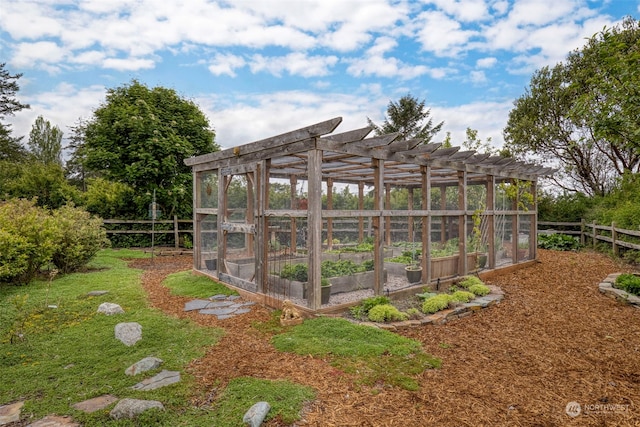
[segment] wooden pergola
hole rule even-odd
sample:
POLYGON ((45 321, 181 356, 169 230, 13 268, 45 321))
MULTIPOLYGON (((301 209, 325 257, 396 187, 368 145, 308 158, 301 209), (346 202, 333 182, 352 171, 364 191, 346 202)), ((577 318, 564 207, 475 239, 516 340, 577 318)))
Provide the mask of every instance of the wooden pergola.
MULTIPOLYGON (((484 186, 486 194, 482 214, 487 226, 488 268, 497 268, 495 256, 496 190, 498 183, 528 182, 534 200, 532 206, 524 206, 515 196, 507 210, 500 210, 499 215, 509 215, 513 246, 512 265, 522 262, 516 250, 522 217, 529 225, 529 259, 535 259, 536 237, 536 185, 538 177, 554 173, 552 169, 507 158, 468 151, 460 151, 460 147, 442 148, 440 143, 422 144, 420 140, 402 140, 395 134, 366 138, 373 130, 369 127, 333 134, 343 119, 339 117, 293 131, 221 151, 185 159, 185 163, 192 167, 194 180, 194 268, 206 274, 212 274, 225 283, 259 295, 267 295, 269 288, 269 265, 270 218, 287 218, 291 224, 291 241, 294 249, 298 240, 298 222, 304 221, 307 230, 305 238, 309 286, 306 296, 308 309, 320 310, 321 268, 324 232, 328 246, 332 245, 333 223, 337 218, 357 218, 360 242, 363 237, 363 228, 365 217, 372 223, 374 247, 373 255, 374 269, 373 291, 377 295, 384 291, 384 247, 391 243, 391 221, 395 218, 408 218, 409 234, 419 217, 422 252, 422 284, 428 284, 432 281, 430 257, 432 218, 456 218, 459 236, 467 236, 469 219, 475 214, 469 207, 467 196, 469 186, 484 186), (359 205, 357 210, 334 210, 332 204, 333 187, 338 184, 358 187, 359 205), (286 209, 269 209, 270 185, 275 180, 289 182, 292 190, 290 207, 286 209), (240 219, 230 207, 228 188, 234 176, 241 176, 246 187, 246 203, 242 206, 240 219), (243 254, 249 265, 249 274, 238 273, 245 265, 230 264, 231 234, 242 235, 243 254), (408 188, 409 203, 405 209, 391 209, 390 198, 391 189, 408 188), (457 209, 447 209, 445 195, 449 187, 457 188, 457 209), (307 184, 306 206, 301 204, 293 191, 301 180, 307 184), (364 209, 362 201, 365 186, 373 189, 373 209, 364 209), (433 188, 440 188, 441 200, 440 206, 430 206, 433 188), (418 193, 421 204, 420 210, 414 208, 414 191, 418 193), (326 191, 326 207, 322 208, 323 185, 326 191), (216 262, 206 267, 204 262, 210 258, 216 262)), ((466 256, 460 256, 459 275, 467 274, 470 270, 466 256)), ((459 238, 460 254, 467 254, 467 240, 459 238)))

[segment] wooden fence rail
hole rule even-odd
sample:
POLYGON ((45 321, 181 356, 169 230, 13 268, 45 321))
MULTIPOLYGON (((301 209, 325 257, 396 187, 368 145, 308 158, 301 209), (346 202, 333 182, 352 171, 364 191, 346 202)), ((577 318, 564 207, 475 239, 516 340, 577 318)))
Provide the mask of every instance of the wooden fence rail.
MULTIPOLYGON (((640 230, 629 230, 616 227, 615 223, 608 225, 600 225, 595 223, 579 222, 556 222, 538 221, 538 234, 545 234, 560 233, 579 237, 581 244, 586 246, 588 238, 594 247, 600 242, 606 242, 611 243, 614 254, 618 255, 620 247, 636 250, 640 250, 640 230)), ((104 225, 133 225, 138 224, 147 225, 146 229, 110 229, 106 230, 107 234, 174 234, 175 249, 178 249, 180 244, 180 234, 194 234, 192 229, 181 229, 179 224, 192 224, 192 219, 179 219, 175 215, 172 220, 130 220, 108 219, 103 220, 104 225), (154 225, 163 225, 165 224, 173 225, 168 229, 156 229, 154 225)), ((333 228, 337 231, 358 231, 347 229, 333 228)), ((336 226, 339 221, 334 220, 334 227, 336 226)))

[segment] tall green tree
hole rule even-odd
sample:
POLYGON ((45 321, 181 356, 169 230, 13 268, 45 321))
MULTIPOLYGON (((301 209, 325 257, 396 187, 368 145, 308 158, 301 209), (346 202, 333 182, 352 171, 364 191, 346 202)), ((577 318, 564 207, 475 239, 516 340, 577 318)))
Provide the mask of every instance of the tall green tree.
POLYGON ((62 141, 63 133, 58 126, 52 126, 50 122, 39 115, 33 125, 29 137, 28 146, 31 154, 35 160, 44 164, 56 164, 62 166, 62 141))
POLYGON ((368 124, 373 127, 374 131, 377 135, 399 132, 401 140, 420 139, 426 144, 430 143, 432 139, 442 128, 444 121, 434 125, 430 109, 426 108, 424 99, 421 101, 407 93, 396 102, 390 101, 387 108, 386 118, 381 126, 377 125, 369 118, 367 118, 368 124))
POLYGON ((26 159, 26 151, 20 142, 21 137, 13 137, 10 124, 3 123, 7 116, 12 116, 19 111, 30 108, 28 104, 21 103, 16 97, 16 95, 20 89, 18 81, 22 74, 11 74, 5 67, 6 63, 0 63, 0 160, 6 160, 14 162, 18 161, 22 161, 26 159))
POLYGON ((182 163, 184 158, 219 150, 214 141, 214 134, 207 119, 194 102, 181 98, 174 90, 161 87, 150 88, 134 80, 130 84, 108 90, 105 103, 96 110, 84 129, 84 142, 79 147, 85 168, 98 174, 107 179, 128 184, 140 197, 139 213, 146 213, 146 206, 151 200, 151 195, 155 189, 157 199, 166 214, 189 215, 192 207, 192 184, 191 169, 182 163))
POLYGON ((566 190, 583 192, 589 195, 604 195, 611 191, 624 173, 640 171, 640 118, 639 95, 640 75, 638 71, 640 32, 636 21, 628 19, 622 28, 606 29, 592 37, 584 47, 569 54, 566 62, 536 70, 525 94, 516 100, 504 131, 506 147, 513 155, 530 160, 548 162, 560 167, 561 171, 555 179, 557 185, 566 190))

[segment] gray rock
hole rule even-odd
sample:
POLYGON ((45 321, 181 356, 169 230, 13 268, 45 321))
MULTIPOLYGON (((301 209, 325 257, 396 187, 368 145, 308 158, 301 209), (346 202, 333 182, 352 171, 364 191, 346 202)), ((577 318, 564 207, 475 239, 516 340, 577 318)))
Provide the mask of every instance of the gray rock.
POLYGON ((132 418, 150 409, 157 409, 164 410, 164 407, 162 403, 158 401, 144 400, 126 398, 119 401, 117 405, 110 411, 110 416, 115 419, 132 418))
POLYGON ((25 402, 20 401, 11 404, 5 405, 0 406, 0 425, 2 425, 18 421, 20 420, 21 409, 25 402))
POLYGON ((130 376, 134 376, 140 373, 148 371, 157 368, 164 362, 160 359, 155 357, 147 357, 135 363, 125 370, 125 374, 130 376))
POLYGON ((255 404, 244 414, 243 418, 243 422, 250 425, 252 427, 260 427, 264 419, 271 408, 268 402, 261 401, 255 404))
POLYGON ((188 311, 199 310, 208 307, 211 302, 212 301, 204 300, 193 300, 186 303, 185 304, 184 311, 188 311))
POLYGON ((120 323, 115 326, 115 337, 127 346, 132 346, 142 338, 142 327, 139 323, 135 322, 131 322, 127 323, 120 323))
POLYGON ((75 409, 87 413, 92 413, 105 408, 112 404, 118 400, 118 398, 109 394, 105 395, 99 396, 94 398, 77 403, 71 406, 75 409))
POLYGON ((102 313, 108 315, 123 314, 125 313, 123 309, 122 309, 120 305, 113 303, 105 302, 101 304, 100 304, 97 310, 98 313, 102 313))
POLYGON ((101 296, 106 294, 110 291, 102 290, 94 290, 96 291, 91 291, 87 293, 87 296, 101 296))
POLYGON ((73 419, 69 416, 65 416, 49 415, 33 423, 28 425, 28 427, 80 427, 79 423, 73 421, 73 419))
POLYGON ((231 314, 235 312, 235 309, 229 308, 209 308, 207 309, 203 309, 199 311, 199 313, 204 314, 222 315, 226 315, 231 314))
POLYGON ((153 377, 148 378, 130 388, 136 390, 147 391, 152 390, 176 383, 181 381, 180 372, 176 371, 170 371, 164 370, 159 373, 153 377))

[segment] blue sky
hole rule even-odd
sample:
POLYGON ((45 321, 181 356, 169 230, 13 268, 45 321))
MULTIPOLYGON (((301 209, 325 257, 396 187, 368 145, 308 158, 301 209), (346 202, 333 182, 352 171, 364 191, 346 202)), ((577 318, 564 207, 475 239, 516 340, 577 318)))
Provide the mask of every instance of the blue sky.
POLYGON ((625 16, 640 17, 640 0, 435 0, 413 1, 391 0, 242 0, 232 1, 190 0, 0 0, 0 60, 11 73, 23 73, 19 98, 32 106, 10 118, 15 135, 27 135, 38 114, 66 132, 80 118, 90 118, 93 110, 103 102, 106 89, 121 86, 135 78, 151 87, 158 85, 175 89, 181 96, 195 101, 209 118, 219 144, 225 149, 342 115, 343 121, 338 132, 365 126, 367 117, 381 124, 389 102, 409 93, 426 102, 435 122, 445 121, 444 129, 434 139, 441 142, 449 130, 454 145, 461 145, 466 127, 477 129, 482 140, 491 137, 496 147, 502 144, 502 131, 514 100, 523 94, 534 70, 562 61, 571 50, 581 47, 592 34, 620 22, 625 16))

